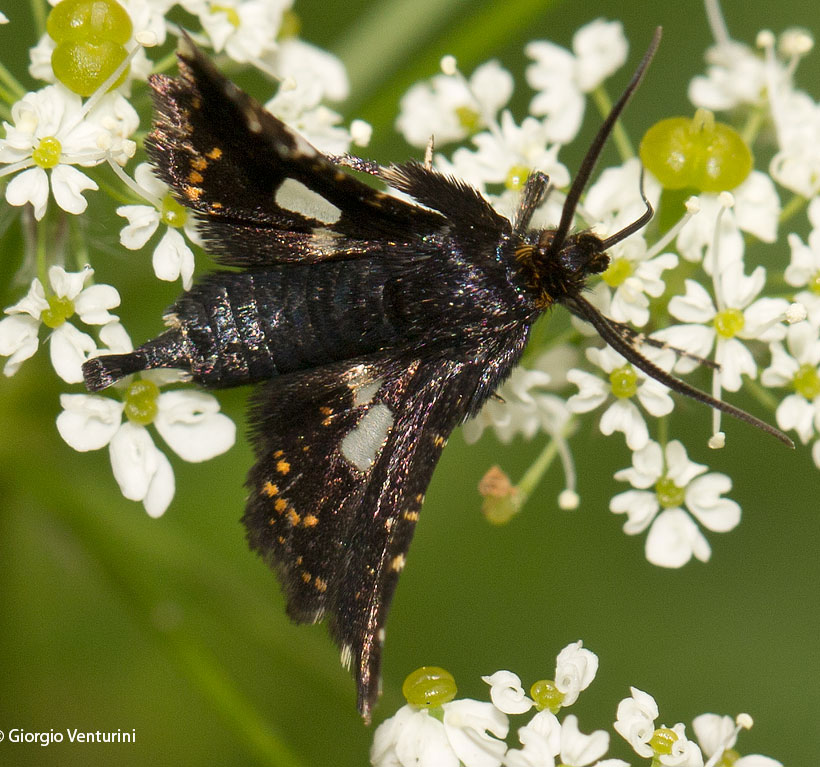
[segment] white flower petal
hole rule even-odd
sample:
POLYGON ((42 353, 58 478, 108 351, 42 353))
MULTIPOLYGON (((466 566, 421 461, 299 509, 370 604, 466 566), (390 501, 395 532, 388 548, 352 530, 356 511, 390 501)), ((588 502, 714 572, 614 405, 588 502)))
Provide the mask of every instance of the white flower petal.
POLYGON ((776 411, 776 420, 779 427, 784 430, 795 430, 804 445, 813 437, 815 430, 814 422, 817 414, 815 406, 800 395, 793 394, 785 397, 779 405, 776 411))
POLYGON ((523 714, 533 706, 533 701, 527 697, 522 687, 520 678, 512 672, 503 670, 497 672, 490 676, 483 676, 482 680, 491 686, 490 694, 493 705, 506 714, 523 714))
POLYGON ((734 392, 738 391, 742 385, 742 380, 741 376, 745 374, 751 378, 755 378, 757 373, 757 366, 751 353, 745 345, 736 338, 724 339, 719 337, 715 357, 716 362, 720 365, 719 373, 721 384, 725 389, 734 392))
POLYGON ((184 460, 192 462, 199 462, 207 460, 228 450, 235 442, 236 427, 232 420, 219 412, 219 404, 214 397, 203 392, 193 391, 171 391, 162 393, 157 400, 159 408, 154 424, 160 434, 169 446, 184 460))
POLYGON ((165 455, 160 451, 156 449, 156 470, 150 479, 147 491, 143 500, 144 507, 149 516, 157 518, 164 514, 171 502, 175 493, 175 477, 170 463, 165 455))
POLYGON ((695 479, 686 487, 686 506, 702 525, 713 532, 726 532, 737 526, 740 522, 741 512, 740 506, 734 501, 719 496, 731 489, 732 485, 731 479, 727 475, 720 473, 711 473, 695 479))
POLYGON ((29 202, 33 205, 35 219, 39 221, 45 214, 47 206, 49 186, 47 173, 41 168, 35 167, 22 171, 13 177, 6 188, 5 196, 8 203, 13 206, 22 206, 29 202))
POLYGON ((651 487, 663 476, 664 470, 663 456, 660 445, 656 442, 651 441, 640 450, 634 452, 632 457, 633 467, 618 471, 614 476, 617 481, 628 481, 635 487, 641 489, 647 489, 651 487))
POLYGON ((162 280, 171 281, 181 277, 184 289, 189 290, 192 284, 192 277, 194 269, 194 257, 193 253, 186 243, 181 233, 169 227, 154 251, 152 262, 154 271, 157 277, 162 280))
POLYGON ((654 750, 648 744, 654 733, 655 727, 654 722, 659 713, 656 702, 652 696, 636 688, 631 687, 631 697, 620 700, 617 710, 617 719, 613 726, 616 731, 631 745, 638 755, 647 758, 654 756, 654 750))
POLYGON ((39 344, 38 339, 39 321, 31 316, 20 314, 15 314, 0 320, 0 356, 9 357, 4 366, 4 374, 9 377, 15 374, 23 362, 35 353, 39 344))
POLYGON ((681 509, 667 509, 660 513, 654 522, 646 539, 645 552, 648 561, 658 566, 670 568, 679 568, 688 562, 693 555, 702 561, 707 561, 711 553, 710 546, 690 516, 681 509))
POLYGON ((491 704, 469 699, 459 699, 443 705, 444 713, 444 727, 447 738, 454 752, 466 767, 500 767, 507 743, 496 738, 505 738, 508 732, 509 724, 506 716, 491 704))
POLYGON ((75 215, 83 213, 87 207, 87 200, 83 197, 82 192, 88 190, 98 190, 98 185, 90 178, 73 166, 61 164, 51 170, 51 182, 54 198, 60 208, 75 215))
POLYGON ((74 302, 75 310, 85 324, 98 325, 104 325, 116 321, 116 317, 108 312, 108 309, 114 308, 120 304, 120 297, 118 291, 113 286, 105 284, 95 284, 83 290, 74 302))
POLYGON ((685 323, 693 323, 702 324, 710 322, 715 315, 715 308, 711 296, 701 284, 688 278, 685 282, 686 292, 684 296, 674 296, 669 303, 669 312, 676 318, 685 323))
POLYGON ((701 747, 706 756, 710 757, 720 749, 734 747, 736 740, 735 723, 731 716, 722 716, 711 713, 705 713, 693 718, 692 726, 701 747))
POLYGON ((588 687, 594 679, 598 669, 599 663, 597 655, 584 647, 581 640, 571 643, 561 650, 556 659, 555 683, 558 690, 564 693, 563 706, 568 706, 576 701, 580 692, 588 687))
POLYGON ((60 297, 74 300, 81 292, 86 281, 93 276, 93 269, 87 268, 78 272, 68 272, 61 266, 56 265, 50 267, 48 272, 49 282, 55 294, 60 297))
POLYGON ((570 411, 574 413, 590 412, 604 402, 608 395, 608 387, 606 383, 595 375, 576 369, 571 369, 566 376, 568 382, 574 384, 579 388, 579 392, 568 399, 567 404, 570 411))
POLYGON ((66 443, 75 450, 82 452, 99 449, 108 444, 121 425, 123 408, 123 404, 111 398, 84 394, 62 394, 59 401, 64 410, 58 415, 56 424, 59 433, 66 443))
POLYGON ((649 441, 648 429, 642 415, 637 407, 630 399, 619 399, 611 405, 602 415, 599 427, 602 433, 607 436, 616 431, 622 432, 629 448, 634 451, 642 449, 649 441))
POLYGON ((160 452, 155 446, 146 429, 126 421, 119 428, 109 443, 109 453, 114 476, 124 496, 130 500, 143 501, 147 496, 151 482, 158 469, 160 452))
POLYGON ((84 380, 81 369, 82 365, 96 348, 96 343, 89 335, 80 331, 68 322, 65 322, 52 332, 49 340, 50 356, 55 372, 67 383, 80 383, 84 380))
POLYGON ((574 767, 583 767, 597 760, 607 752, 609 745, 609 734, 603 730, 598 730, 588 735, 581 733, 578 727, 578 718, 571 714, 566 716, 562 723, 561 734, 561 759, 564 764, 574 767))
POLYGON ((48 301, 45 298, 45 292, 42 284, 38 278, 34 278, 26 295, 19 301, 15 304, 6 308, 4 313, 9 314, 26 313, 31 317, 39 321, 43 311, 49 307, 48 301))
POLYGON ((626 514, 627 519, 623 527, 624 532, 629 535, 639 534, 645 530, 654 518, 660 508, 656 493, 643 490, 631 490, 618 494, 611 499, 609 507, 613 513, 626 514))
POLYGON ((628 52, 628 44, 624 34, 622 24, 618 21, 608 21, 599 18, 581 27, 573 36, 572 46, 577 58, 577 81, 582 91, 589 92, 593 90, 625 63, 628 52))
POLYGON ((125 247, 131 250, 137 250, 143 247, 158 228, 160 221, 160 216, 156 208, 146 205, 127 205, 116 208, 116 213, 128 220, 128 224, 120 230, 120 243, 125 247))

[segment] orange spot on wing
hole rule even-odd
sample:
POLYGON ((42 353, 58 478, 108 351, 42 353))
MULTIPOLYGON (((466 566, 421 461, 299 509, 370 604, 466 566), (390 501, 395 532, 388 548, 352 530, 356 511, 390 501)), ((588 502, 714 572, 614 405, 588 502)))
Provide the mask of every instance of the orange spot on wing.
POLYGON ((215 147, 205 154, 207 157, 213 160, 217 160, 221 158, 223 153, 219 147, 215 147))

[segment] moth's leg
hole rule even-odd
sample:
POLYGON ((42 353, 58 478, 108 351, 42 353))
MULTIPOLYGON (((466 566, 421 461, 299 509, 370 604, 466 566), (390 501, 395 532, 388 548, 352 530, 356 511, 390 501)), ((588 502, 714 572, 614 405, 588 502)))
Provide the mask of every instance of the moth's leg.
POLYGON ((535 211, 544 201, 549 191, 549 177, 541 171, 533 171, 528 177, 524 186, 513 221, 513 234, 519 238, 523 238, 527 231, 532 217, 535 211))
POLYGON ((434 136, 431 135, 429 139, 425 150, 424 163, 424 167, 428 170, 432 170, 433 165, 434 141, 434 136))
POLYGON ((338 166, 350 168, 357 171, 367 173, 374 176, 381 177, 386 168, 375 161, 364 159, 348 153, 337 155, 325 155, 329 161, 338 166))
POLYGON ((621 337, 631 345, 635 347, 645 344, 651 347, 664 350, 667 349, 675 353, 677 356, 691 359, 703 365, 715 370, 719 370, 721 366, 714 361, 704 358, 687 351, 671 345, 661 340, 650 337, 627 324, 616 321, 607 317, 609 323, 621 337))

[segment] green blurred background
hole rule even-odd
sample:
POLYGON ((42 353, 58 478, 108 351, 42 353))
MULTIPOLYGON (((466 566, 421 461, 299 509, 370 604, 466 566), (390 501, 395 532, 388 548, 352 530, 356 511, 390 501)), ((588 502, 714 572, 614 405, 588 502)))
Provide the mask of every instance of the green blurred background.
MULTIPOLYGON (((372 733, 356 715, 354 687, 323 627, 290 625, 274 575, 247 549, 240 519, 250 452, 242 437, 231 453, 200 467, 176 461, 177 495, 166 515, 156 522, 118 493, 105 452, 78 455, 62 443, 54 427, 60 388, 41 353, 0 386, 0 730, 137 730, 136 745, 0 745, 0 765, 166 765, 365 764, 372 733)), ((485 696, 479 676, 503 667, 516 671, 526 683, 553 675, 556 651, 579 637, 601 657, 599 677, 574 708, 584 730, 611 726, 617 702, 633 684, 654 694, 668 725, 705 712, 753 714, 757 725, 740 740, 741 753, 765 753, 793 767, 816 764, 820 713, 819 475, 805 448, 792 452, 743 425, 725 422, 729 447, 717 454, 700 447, 708 415, 680 401, 672 420, 673 436, 697 420, 690 457, 732 475, 744 522, 729 535, 710 535, 713 561, 668 572, 644 561, 643 539, 624 536, 607 500, 623 487, 611 475, 630 461, 620 438, 602 439, 593 426, 572 441, 580 472, 581 509, 558 511, 554 500, 562 480, 554 469, 519 518, 503 529, 492 528, 480 517, 476 483, 493 462, 519 477, 543 445, 539 442, 501 446, 490 435, 468 449, 458 433, 450 443, 433 480, 389 620, 378 721, 400 707, 403 676, 423 663, 445 666, 456 676, 462 695, 485 696)), ((609 87, 620 88, 658 23, 665 27, 662 47, 624 122, 634 138, 661 117, 692 113, 684 92, 691 75, 703 71, 702 53, 710 39, 701 2, 620 2, 349 0, 344 3, 296 0, 305 39, 337 52, 349 64, 354 91, 348 116, 369 118, 376 129, 370 156, 383 161, 406 159, 410 150, 390 133, 399 97, 411 81, 434 73, 441 54, 455 53, 464 71, 493 56, 515 71, 524 95, 522 44, 543 37, 568 46, 575 28, 601 15, 622 20, 632 47, 629 63, 609 87)), ((177 288, 156 283, 142 256, 119 249, 108 217, 90 223, 89 238, 104 252, 94 260, 100 281, 116 280, 124 298, 120 314, 137 342, 154 334, 177 288)), ((758 30, 799 25, 820 32, 813 3, 725 0, 723 9, 734 37, 752 43, 758 30)), ((26 47, 34 42, 26 8, 3 8, 14 22, 0 31, 4 63, 21 77, 26 47)), ((820 78, 820 51, 801 63, 797 82, 816 97, 820 78)), ((0 262, 3 285, 19 264, 12 231, 0 262)), ((246 391, 221 395, 225 410, 242 425, 246 391)), ((638 763, 638 758, 614 738, 611 754, 638 763)), ((760 252, 782 266, 789 257, 785 247, 760 252)), ((571 169, 579 161, 583 138, 563 157, 571 169)), ((18 299, 20 288, 1 294, 3 307, 18 299)), ((591 135, 597 120, 590 108, 585 135, 591 135)))

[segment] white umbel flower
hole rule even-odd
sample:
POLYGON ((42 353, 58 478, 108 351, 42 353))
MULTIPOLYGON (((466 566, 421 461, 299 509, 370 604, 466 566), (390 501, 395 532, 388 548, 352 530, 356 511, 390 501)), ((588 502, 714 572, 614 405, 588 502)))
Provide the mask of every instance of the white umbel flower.
POLYGON ((67 321, 76 315, 85 325, 105 325, 118 319, 108 311, 120 304, 119 292, 111 286, 102 284, 83 287, 93 274, 91 267, 79 272, 66 272, 61 266, 52 266, 49 270, 50 291, 48 295, 39 279, 33 279, 27 295, 16 304, 4 310, 10 316, 0 321, 0 356, 8 356, 4 369, 5 376, 12 376, 24 361, 33 355, 38 347, 39 327, 43 324, 52 329, 48 337, 52 365, 59 376, 68 383, 78 383, 82 381, 81 365, 96 348, 96 341, 67 321))
POLYGON ((723 473, 707 473, 707 467, 690 461, 682 443, 673 439, 663 451, 658 443, 651 441, 642 449, 633 453, 633 466, 614 474, 616 480, 630 482, 634 489, 613 496, 609 509, 614 513, 627 515, 623 530, 630 535, 638 534, 649 528, 645 549, 647 559, 658 567, 679 568, 693 557, 706 562, 711 556, 711 548, 694 520, 713 532, 728 532, 740 522, 741 510, 737 503, 722 496, 731 488, 731 479, 723 473))

